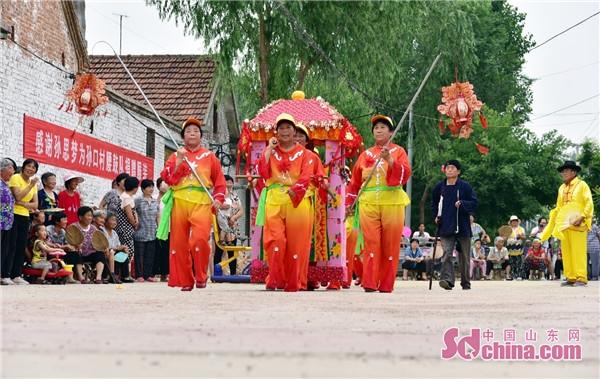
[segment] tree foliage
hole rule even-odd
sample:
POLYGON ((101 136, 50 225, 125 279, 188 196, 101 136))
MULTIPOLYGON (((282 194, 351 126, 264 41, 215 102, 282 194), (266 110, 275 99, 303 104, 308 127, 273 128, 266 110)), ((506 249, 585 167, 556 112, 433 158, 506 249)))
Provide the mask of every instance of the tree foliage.
MULTIPOLYGON (((559 180, 553 165, 560 160, 568 142, 552 132, 540 138, 520 126, 531 110, 531 81, 523 75, 524 54, 535 45, 531 37, 524 34, 524 15, 504 1, 451 2, 431 1, 380 2, 364 1, 260 1, 149 0, 163 18, 171 18, 183 23, 187 32, 203 40, 218 60, 220 81, 233 88, 241 118, 252 118, 264 104, 279 98, 288 98, 293 90, 303 88, 308 97, 322 96, 350 119, 359 128, 368 146, 372 139, 367 116, 375 112, 389 114, 398 122, 435 56, 441 52, 442 58, 414 107, 415 140, 413 202, 414 219, 429 219, 428 198, 432 185, 441 178, 440 166, 448 157, 456 157, 465 162, 464 177, 473 184, 481 199, 478 215, 482 224, 495 228, 514 212, 524 219, 540 214, 544 207, 553 203, 559 180), (470 141, 441 138, 437 130, 437 106, 441 101, 441 87, 455 81, 455 74, 457 79, 473 83, 478 96, 486 105, 490 128, 486 133, 476 132, 471 138, 491 147, 490 155, 480 156, 470 141)), ((404 126, 395 141, 404 146, 408 135, 404 126)))
POLYGON ((596 217, 598 217, 598 212, 600 212, 600 145, 596 142, 589 139, 583 142, 578 160, 582 168, 581 175, 582 179, 586 181, 593 193, 594 199, 594 204, 596 217))

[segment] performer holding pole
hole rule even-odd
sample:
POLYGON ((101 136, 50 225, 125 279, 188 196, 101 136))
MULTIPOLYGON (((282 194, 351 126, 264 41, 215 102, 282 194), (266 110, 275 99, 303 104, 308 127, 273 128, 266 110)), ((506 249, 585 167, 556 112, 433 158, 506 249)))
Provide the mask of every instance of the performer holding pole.
POLYGON ((592 196, 589 186, 577 176, 581 168, 573 161, 566 161, 558 168, 564 183, 559 187, 556 207, 550 213, 550 220, 540 239, 544 242, 552 235, 561 240, 562 255, 565 275, 567 280, 560 285, 565 286, 586 286, 588 281, 587 270, 587 232, 591 229, 594 210, 592 196))
POLYGON ((311 239, 310 201, 305 195, 310 183, 311 175, 310 158, 304 147, 295 143, 296 124, 293 116, 282 112, 276 119, 276 137, 272 137, 258 163, 258 172, 266 181, 266 187, 261 193, 256 219, 256 225, 263 225, 263 248, 269 267, 269 273, 266 279, 266 290, 284 289, 289 292, 298 291, 307 280, 307 273, 311 239))
POLYGON ((210 253, 209 241, 213 215, 212 206, 219 209, 224 201, 226 184, 219 160, 214 153, 201 146, 202 122, 194 118, 188 118, 182 125, 181 135, 185 144, 169 157, 161 174, 162 179, 171 187, 163 197, 164 209, 161 224, 157 233, 159 237, 170 221, 170 272, 168 285, 172 287, 181 287, 181 291, 192 291, 195 282, 197 288, 206 288, 207 270, 210 253))
POLYGON ((395 133, 392 118, 382 115, 376 115, 371 120, 375 145, 361 154, 353 168, 352 177, 347 189, 346 205, 349 207, 356 202, 354 223, 359 232, 356 250, 364 248, 362 286, 366 292, 392 292, 398 265, 404 220, 405 206, 409 204, 410 200, 402 187, 408 180, 411 174, 411 169, 406 152, 403 148, 391 142, 391 137, 395 133))
POLYGON ((447 290, 453 290, 455 279, 454 268, 452 259, 455 247, 458 253, 459 267, 461 278, 461 285, 464 291, 471 289, 469 273, 471 242, 470 214, 474 213, 478 204, 477 196, 469 183, 459 178, 461 167, 460 161, 452 159, 447 161, 444 166, 445 179, 441 181, 434 187, 432 195, 432 211, 435 222, 438 226, 438 233, 441 240, 443 250, 440 286, 447 290))

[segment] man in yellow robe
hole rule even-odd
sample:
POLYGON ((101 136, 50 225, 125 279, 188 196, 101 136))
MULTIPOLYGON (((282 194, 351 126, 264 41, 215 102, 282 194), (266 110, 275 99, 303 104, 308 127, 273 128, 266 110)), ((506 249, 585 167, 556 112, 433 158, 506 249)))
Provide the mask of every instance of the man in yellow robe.
POLYGON ((541 239, 546 240, 552 235, 561 240, 564 271, 567 280, 560 285, 565 286, 585 286, 588 280, 587 275, 587 233, 591 228, 594 208, 591 191, 588 185, 577 176, 581 168, 573 161, 567 161, 558 168, 564 182, 559 189, 556 206, 550 213, 549 225, 544 230, 541 239), (571 225, 564 229, 564 220, 558 219, 566 212, 561 212, 561 208, 569 206, 576 209, 574 216, 565 221, 571 225))

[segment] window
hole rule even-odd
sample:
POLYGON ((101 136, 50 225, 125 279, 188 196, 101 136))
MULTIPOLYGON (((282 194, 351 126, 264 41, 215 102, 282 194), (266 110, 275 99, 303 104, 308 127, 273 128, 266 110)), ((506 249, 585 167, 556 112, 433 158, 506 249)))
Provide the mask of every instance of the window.
POLYGON ((164 162, 167 162, 168 158, 172 155, 171 154, 175 153, 175 149, 170 148, 169 146, 165 145, 164 150, 164 162))
POLYGON ((213 125, 213 135, 216 135, 218 131, 218 111, 216 103, 213 106, 213 121, 212 119, 213 125))
POLYGON ((151 158, 155 158, 155 131, 152 129, 147 128, 146 131, 146 156, 151 158))

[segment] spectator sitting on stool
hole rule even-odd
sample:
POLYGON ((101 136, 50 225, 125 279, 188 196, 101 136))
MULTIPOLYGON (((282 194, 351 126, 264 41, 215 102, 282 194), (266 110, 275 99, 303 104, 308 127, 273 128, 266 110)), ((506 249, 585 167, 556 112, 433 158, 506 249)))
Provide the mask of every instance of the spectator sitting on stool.
POLYGON ((403 280, 408 280, 408 271, 415 271, 420 274, 426 279, 424 257, 422 252, 419 246, 419 240, 416 238, 412 238, 410 244, 410 248, 407 252, 404 258, 404 262, 402 263, 403 275, 403 280))
POLYGON ((471 279, 474 279, 473 273, 476 266, 480 269, 480 280, 484 279, 484 274, 486 271, 486 258, 484 249, 482 248, 482 244, 480 239, 476 239, 474 245, 471 251, 470 274, 471 279))
POLYGON ((544 248, 542 247, 540 239, 536 238, 533 242, 531 248, 529 249, 524 262, 524 269, 527 278, 531 279, 531 270, 537 270, 545 274, 546 268, 546 253, 544 248))
POLYGON ((492 270, 497 267, 501 267, 501 269, 506 270, 506 277, 508 277, 510 270, 508 259, 508 251, 506 247, 504 247, 504 239, 501 237, 495 237, 495 246, 491 248, 487 258, 486 273, 488 281, 492 279, 492 270))

